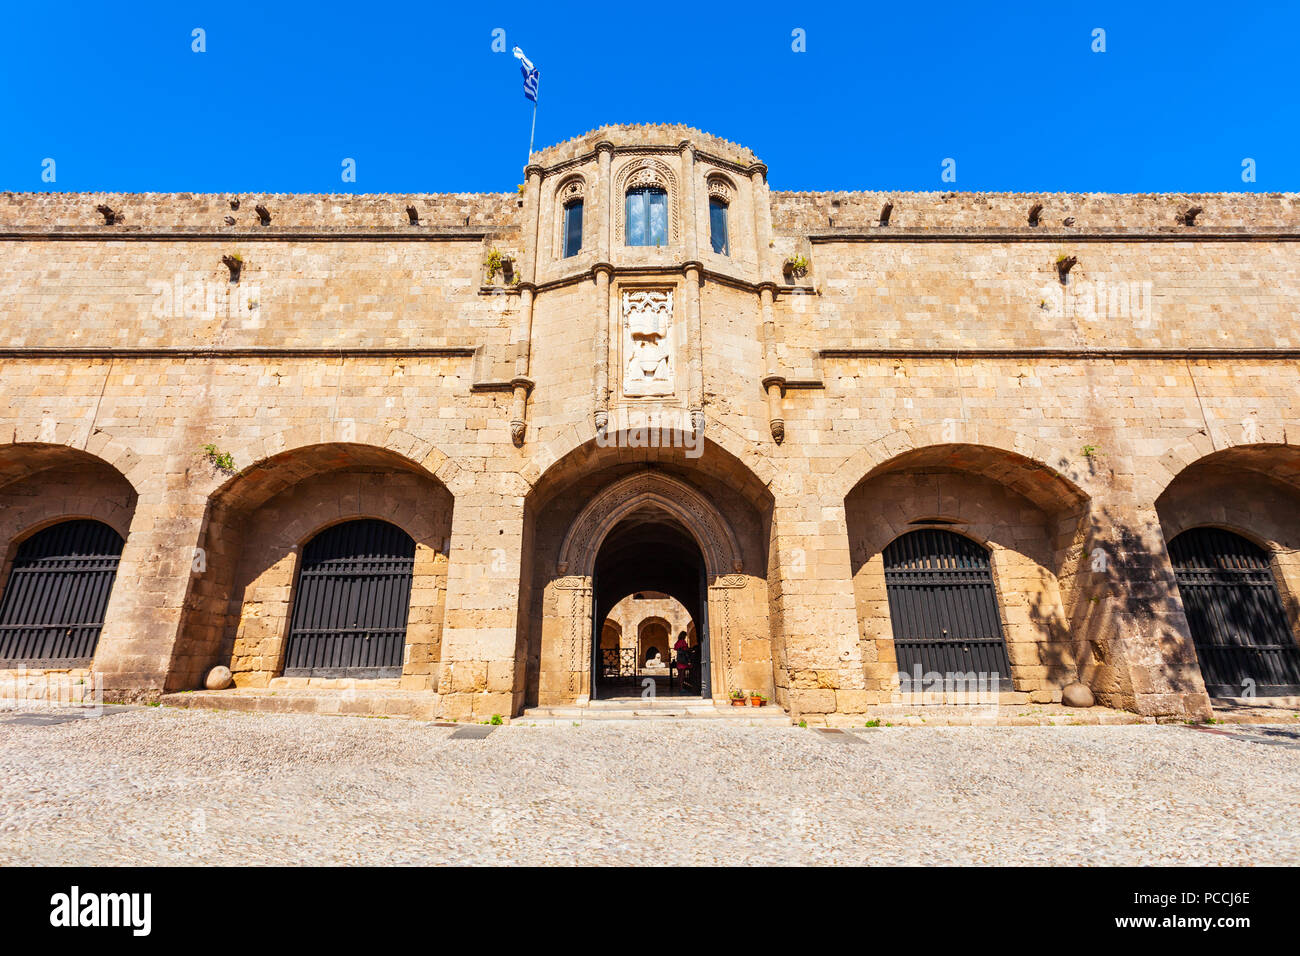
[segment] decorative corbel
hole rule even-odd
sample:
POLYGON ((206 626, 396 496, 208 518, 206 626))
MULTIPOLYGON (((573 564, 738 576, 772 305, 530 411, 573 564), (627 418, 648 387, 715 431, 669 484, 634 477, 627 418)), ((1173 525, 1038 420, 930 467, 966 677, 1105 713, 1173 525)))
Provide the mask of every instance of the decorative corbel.
POLYGON ((517 448, 523 445, 526 432, 526 405, 528 397, 535 384, 533 380, 525 376, 519 375, 512 379, 513 396, 511 420, 510 424, 512 441, 517 448))
POLYGON ((783 414, 782 401, 786 379, 782 375, 770 374, 763 378, 762 384, 767 394, 770 428, 774 441, 780 445, 785 439, 785 423, 783 414))

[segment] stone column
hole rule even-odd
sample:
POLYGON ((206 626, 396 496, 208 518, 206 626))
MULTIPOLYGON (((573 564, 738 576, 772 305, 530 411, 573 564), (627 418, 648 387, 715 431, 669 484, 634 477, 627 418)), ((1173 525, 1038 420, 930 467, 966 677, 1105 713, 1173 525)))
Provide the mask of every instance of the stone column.
POLYGON ((596 302, 594 311, 596 359, 594 381, 594 422, 598 432, 603 431, 607 425, 610 388, 609 379, 609 367, 611 312, 613 308, 611 285, 613 266, 606 262, 599 262, 593 268, 596 286, 596 302))
POLYGON ((762 384, 767 396, 770 430, 774 440, 779 444, 783 442, 785 435, 785 426, 782 402, 784 391, 785 377, 780 373, 777 353, 774 308, 775 284, 765 280, 758 286, 763 324, 763 336, 765 371, 762 384))
POLYGON ((525 242, 525 247, 522 252, 523 258, 521 265, 522 280, 535 284, 537 271, 539 225, 541 206, 541 189, 543 170, 540 165, 530 164, 525 168, 526 184, 522 234, 525 242))
POLYGON ((496 714, 513 715, 522 704, 524 685, 523 667, 516 667, 520 584, 523 572, 524 482, 517 474, 488 472, 465 476, 455 482, 444 630, 439 684, 441 716, 456 720, 483 719, 496 714))
POLYGON ((694 146, 688 141, 683 141, 680 145, 683 183, 682 190, 682 220, 685 226, 684 245, 684 258, 688 261, 698 258, 698 226, 696 196, 696 164, 694 146))
POLYGON ((162 692, 195 688, 204 662, 196 663, 180 640, 185 601, 195 563, 195 554, 203 533, 205 502, 201 496, 187 495, 182 488, 165 488, 155 484, 141 490, 119 564, 94 659, 94 670, 102 675, 106 699, 118 701, 156 700, 162 692))
POLYGON ((767 167, 761 163, 755 163, 750 169, 753 222, 757 274, 761 280, 771 281, 775 279, 770 246, 772 235, 770 200, 766 179, 767 167))
POLYGON ((1093 499, 1092 532, 1084 546, 1070 615, 1072 635, 1080 647, 1079 679, 1090 686, 1099 704, 1131 710, 1141 715, 1204 719, 1212 712, 1154 503, 1137 501, 1124 494, 1093 499))
POLYGON ((592 579, 587 575, 568 575, 563 571, 546 586, 543 596, 543 620, 538 705, 547 706, 588 702, 590 698, 593 629, 592 614, 592 579))
POLYGON ((608 262, 610 258, 613 188, 611 167, 612 161, 613 145, 607 141, 602 141, 595 146, 599 159, 599 190, 593 190, 593 196, 598 197, 598 222, 597 251, 598 259, 603 262, 608 262))
POLYGON ((531 357, 531 338, 536 287, 530 281, 519 283, 520 301, 520 316, 516 336, 515 372, 511 382, 513 393, 510 428, 513 443, 517 446, 522 446, 526 433, 526 412, 527 398, 535 383, 529 377, 531 357))
POLYGON ((686 281, 687 333, 688 405, 694 429, 698 433, 703 426, 703 352, 700 292, 700 281, 703 268, 702 263, 692 260, 683 264, 686 281))
POLYGON ((817 476, 801 478, 783 474, 776 483, 772 530, 776 559, 769 567, 769 580, 772 591, 774 654, 786 664, 777 678, 788 683, 777 688, 778 699, 795 718, 802 717, 813 723, 835 722, 836 716, 865 713, 867 699, 860 648, 846 515, 842 494, 823 489, 817 476))

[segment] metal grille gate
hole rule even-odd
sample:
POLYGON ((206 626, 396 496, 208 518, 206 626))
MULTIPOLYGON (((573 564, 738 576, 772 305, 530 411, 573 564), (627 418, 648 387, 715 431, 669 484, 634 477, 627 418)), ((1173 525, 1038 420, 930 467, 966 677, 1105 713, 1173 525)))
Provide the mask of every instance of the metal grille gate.
POLYGON ((286 650, 285 676, 381 678, 401 676, 413 573, 415 541, 399 528, 385 521, 365 519, 338 524, 320 533, 304 547, 286 650))
POLYGON ((1218 528, 1197 528, 1179 534, 1169 544, 1172 563, 1207 690, 1213 696, 1242 696, 1253 686, 1255 694, 1270 696, 1300 694, 1300 648, 1290 630, 1266 551, 1240 536, 1218 528))
POLYGON ((0 661, 6 666, 90 666, 125 540, 105 523, 91 520, 74 520, 58 523, 35 534, 19 546, 0 604, 0 661))
POLYGON ((988 552, 970 539, 945 530, 917 530, 896 538, 884 551, 886 585, 899 673, 910 679, 932 672, 995 675, 1011 689, 1010 668, 997 605, 988 552))

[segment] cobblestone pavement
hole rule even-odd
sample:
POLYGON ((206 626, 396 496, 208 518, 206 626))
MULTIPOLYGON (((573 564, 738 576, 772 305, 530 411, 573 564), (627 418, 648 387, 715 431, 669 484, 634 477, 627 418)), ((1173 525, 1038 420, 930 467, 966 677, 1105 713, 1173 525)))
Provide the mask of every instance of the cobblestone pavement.
POLYGON ((72 720, 0 714, 0 864, 108 864, 701 863, 1300 864, 1300 727, 1198 728, 1184 726, 883 728, 850 732, 667 723, 625 726, 457 728, 382 719, 258 715, 143 708, 72 720))

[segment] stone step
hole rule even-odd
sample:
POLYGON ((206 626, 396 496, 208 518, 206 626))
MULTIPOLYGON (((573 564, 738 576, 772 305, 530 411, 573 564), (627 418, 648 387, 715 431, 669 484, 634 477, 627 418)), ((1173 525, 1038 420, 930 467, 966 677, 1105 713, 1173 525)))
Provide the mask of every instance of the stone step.
POLYGON ((432 691, 408 691, 386 688, 368 689, 359 691, 315 688, 287 690, 273 690, 269 688, 233 688, 228 690, 183 692, 163 695, 161 702, 168 706, 263 713, 294 713, 401 718, 426 721, 436 719, 439 696, 432 691))
POLYGON ((779 707, 769 706, 761 708, 719 707, 709 702, 696 702, 690 707, 669 707, 660 702, 657 706, 635 706, 628 702, 620 706, 609 706, 612 701, 598 701, 591 705, 528 708, 511 723, 526 726, 553 726, 597 721, 602 724, 691 721, 700 721, 746 725, 789 726, 791 720, 779 707))

